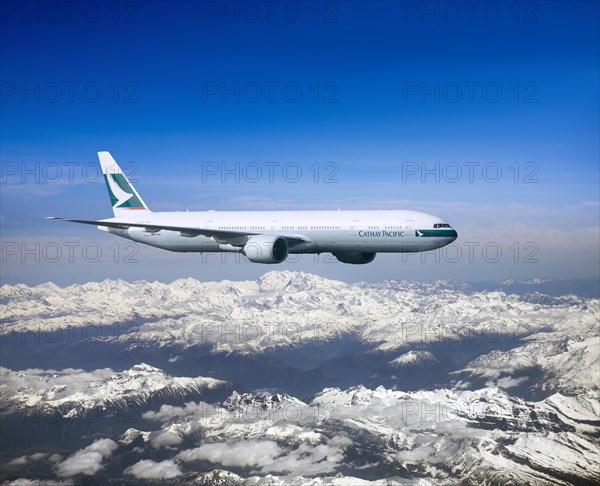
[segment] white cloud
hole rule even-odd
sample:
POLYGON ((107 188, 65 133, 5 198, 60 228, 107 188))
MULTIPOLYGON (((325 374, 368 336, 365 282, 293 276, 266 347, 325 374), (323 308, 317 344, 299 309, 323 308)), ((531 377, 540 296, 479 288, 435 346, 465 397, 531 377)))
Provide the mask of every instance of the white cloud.
POLYGON ((269 472, 276 472, 307 476, 315 475, 334 471, 343 459, 343 449, 353 442, 345 436, 335 436, 323 444, 316 445, 308 444, 301 444, 295 449, 288 451, 279 446, 276 442, 268 440, 250 440, 233 443, 227 442, 204 444, 199 447, 181 452, 175 458, 185 462, 199 460, 206 460, 224 466, 252 467, 264 473, 269 472))
POLYGON ((250 440, 234 443, 223 442, 204 444, 199 447, 180 452, 175 458, 187 462, 198 460, 206 460, 226 466, 251 467, 263 467, 271 463, 277 457, 284 453, 284 449, 280 448, 276 442, 268 440, 250 440))
POLYGON ((36 479, 34 480, 24 478, 20 478, 10 482, 4 482, 2 486, 72 486, 74 483, 70 480, 63 481, 45 480, 36 479))
POLYGON ((287 454, 262 467, 262 472, 275 472, 288 473, 294 475, 312 476, 320 474, 333 472, 342 462, 344 455, 343 449, 352 443, 350 439, 344 436, 335 436, 326 443, 315 446, 308 444, 302 444, 297 448, 291 451, 287 454))
POLYGON ((600 206, 600 201, 596 200, 585 200, 581 202, 581 205, 584 206, 596 207, 600 206))
POLYGON ((28 456, 21 456, 12 460, 7 463, 8 466, 21 466, 27 464, 28 460, 28 456))
POLYGON ((150 442, 153 448, 159 449, 162 447, 169 447, 180 444, 182 442, 182 438, 180 436, 168 431, 159 431, 157 432, 152 432, 150 436, 150 442))
POLYGON ((163 404, 157 412, 152 411, 148 411, 143 414, 143 418, 151 420, 157 420, 163 422, 170 420, 177 417, 183 417, 203 412, 208 406, 202 402, 187 402, 183 407, 179 407, 170 405, 163 404))
POLYGON ((102 460, 110 456, 118 447, 117 443, 110 439, 99 439, 87 447, 77 452, 64 461, 57 464, 56 469, 57 474, 62 477, 67 477, 79 474, 93 475, 103 468, 102 460))
POLYGON ((62 456, 59 454, 52 454, 48 459, 49 461, 54 463, 62 461, 62 456))
POLYGON ((12 466, 20 466, 41 460, 49 456, 47 453, 36 453, 34 454, 21 456, 8 462, 7 465, 12 466))
POLYGON ((501 388, 508 388, 517 386, 526 381, 530 378, 526 377, 515 378, 509 377, 499 378, 496 384, 496 386, 500 387, 501 388))
POLYGON ((419 447, 413 450, 401 451, 396 454, 396 459, 403 463, 421 463, 425 462, 430 463, 438 463, 443 459, 440 457, 436 457, 436 452, 433 446, 427 446, 425 447, 419 447))
POLYGON ((172 460, 166 460, 158 463, 151 460, 142 460, 137 463, 127 468, 124 472, 134 476, 137 478, 152 479, 168 479, 176 477, 182 474, 182 473, 178 465, 172 460))

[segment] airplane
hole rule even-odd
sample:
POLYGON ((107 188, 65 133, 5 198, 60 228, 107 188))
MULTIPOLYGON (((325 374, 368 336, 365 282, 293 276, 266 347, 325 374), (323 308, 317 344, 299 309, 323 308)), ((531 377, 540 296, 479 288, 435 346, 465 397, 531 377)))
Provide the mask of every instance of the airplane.
POLYGON ((312 254, 331 253, 338 261, 349 264, 366 264, 373 261, 377 253, 410 253, 434 250, 452 243, 458 236, 456 230, 441 218, 421 212, 408 210, 338 210, 256 211, 182 211, 152 212, 108 151, 101 151, 98 155, 115 217, 99 220, 88 220, 48 217, 50 219, 97 226, 101 230, 144 244, 176 252, 235 252, 243 254, 251 262, 269 264, 281 263, 291 254, 312 254))

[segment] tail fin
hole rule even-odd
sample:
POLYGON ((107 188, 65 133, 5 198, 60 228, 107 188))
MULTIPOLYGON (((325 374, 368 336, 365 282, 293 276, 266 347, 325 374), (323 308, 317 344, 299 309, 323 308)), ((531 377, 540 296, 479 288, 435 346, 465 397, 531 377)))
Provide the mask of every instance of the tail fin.
POLYGON ((109 152, 108 151, 98 152, 100 163, 109 194, 115 217, 123 216, 132 210, 150 211, 148 207, 128 179, 109 152))

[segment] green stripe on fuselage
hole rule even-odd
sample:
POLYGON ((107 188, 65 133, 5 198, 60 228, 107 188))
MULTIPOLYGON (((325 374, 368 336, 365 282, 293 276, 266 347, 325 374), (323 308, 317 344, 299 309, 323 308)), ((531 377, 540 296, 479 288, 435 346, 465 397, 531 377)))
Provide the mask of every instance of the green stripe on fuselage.
POLYGON ((453 229, 442 229, 424 230, 420 229, 416 231, 416 237, 452 237, 457 238, 457 232, 453 229))

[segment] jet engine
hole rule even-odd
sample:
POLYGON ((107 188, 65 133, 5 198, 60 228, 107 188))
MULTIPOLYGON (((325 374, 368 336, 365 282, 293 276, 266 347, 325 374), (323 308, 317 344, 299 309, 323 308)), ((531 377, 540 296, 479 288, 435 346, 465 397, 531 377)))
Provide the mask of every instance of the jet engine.
POLYGON ((370 253, 364 252, 338 252, 332 254, 341 262, 351 264, 365 264, 369 263, 373 261, 376 255, 374 252, 370 253))
POLYGON ((265 263, 270 264, 283 262, 287 258, 289 251, 289 247, 286 239, 280 236, 272 235, 257 235, 249 238, 243 249, 243 253, 251 262, 260 263, 265 263))

